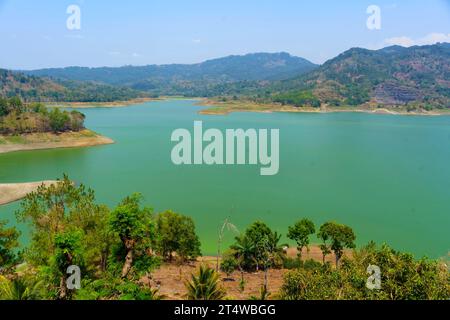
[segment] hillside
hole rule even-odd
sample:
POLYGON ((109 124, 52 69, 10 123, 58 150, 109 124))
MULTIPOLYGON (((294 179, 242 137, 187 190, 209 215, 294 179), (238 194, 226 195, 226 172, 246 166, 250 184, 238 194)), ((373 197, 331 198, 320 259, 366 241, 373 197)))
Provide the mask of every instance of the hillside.
POLYGON ((273 99, 278 102, 295 104, 296 100, 300 101, 300 105, 305 101, 314 101, 313 106, 317 106, 317 102, 332 106, 348 105, 353 106, 367 104, 382 106, 401 106, 420 107, 425 109, 450 107, 450 44, 446 43, 427 46, 406 48, 398 46, 394 46, 375 51, 358 48, 353 48, 330 60, 315 70, 305 75, 277 83, 265 90, 270 91, 273 99))
POLYGON ((142 94, 129 88, 120 87, 98 84, 90 82, 70 81, 66 80, 62 81, 57 81, 49 79, 7 70, 0 69, 0 96, 9 97, 13 97, 17 96, 27 102, 33 101, 44 102, 60 101, 61 102, 107 102, 121 100, 128 100, 140 97, 142 94))
POLYGON ((242 81, 271 81, 288 79, 308 72, 318 67, 312 63, 302 58, 292 56, 286 53, 256 53, 242 56, 231 56, 190 65, 176 64, 166 65, 126 66, 118 68, 111 68, 107 67, 95 68, 72 67, 56 69, 46 69, 30 71, 25 71, 26 74, 57 79, 84 81, 92 81, 112 85, 122 85, 137 90, 146 91, 153 94, 164 95, 210 96, 223 94, 224 84, 230 84, 242 81))

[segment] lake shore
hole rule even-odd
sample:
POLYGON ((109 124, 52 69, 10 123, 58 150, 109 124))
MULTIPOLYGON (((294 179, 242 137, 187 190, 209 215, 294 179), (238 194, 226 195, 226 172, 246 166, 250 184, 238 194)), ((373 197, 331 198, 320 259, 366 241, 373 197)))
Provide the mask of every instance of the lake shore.
POLYGON ((0 135, 0 154, 21 151, 41 150, 48 149, 66 148, 87 147, 102 145, 113 144, 114 142, 112 139, 102 136, 92 131, 86 129, 79 132, 67 132, 59 134, 47 133, 37 133, 14 136, 4 136, 0 135))
POLYGON ((155 98, 138 98, 130 100, 124 101, 102 102, 52 102, 46 103, 46 107, 71 108, 83 109, 96 108, 119 108, 151 102, 156 101, 179 100, 200 100, 203 98, 189 98, 178 96, 162 96, 155 98))
POLYGON ((392 109, 394 108, 359 107, 323 107, 319 108, 305 107, 296 107, 287 105, 283 105, 271 103, 263 104, 250 101, 220 101, 212 99, 200 99, 199 105, 204 106, 209 108, 200 111, 199 113, 203 115, 226 115, 235 112, 250 112, 271 113, 276 112, 299 113, 326 113, 351 112, 377 114, 404 115, 437 116, 450 115, 450 111, 440 111, 436 110, 428 111, 423 110, 419 111, 408 111, 402 108, 392 109))
POLYGON ((0 184, 0 205, 3 205, 17 201, 26 197, 30 193, 35 191, 42 185, 49 186, 57 183, 57 181, 39 181, 41 182, 17 183, 0 184))

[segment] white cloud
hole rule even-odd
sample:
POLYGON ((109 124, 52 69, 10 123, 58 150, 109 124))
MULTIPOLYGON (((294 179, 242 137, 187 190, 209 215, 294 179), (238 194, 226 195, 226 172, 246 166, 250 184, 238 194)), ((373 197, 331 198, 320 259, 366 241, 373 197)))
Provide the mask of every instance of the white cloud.
POLYGON ((115 56, 120 55, 120 52, 116 51, 111 51, 107 53, 110 55, 115 56))
POLYGON ((193 43, 198 44, 202 43, 201 42, 201 39, 195 39, 194 38, 193 43))
POLYGON ((137 53, 133 53, 132 56, 133 58, 137 58, 143 56, 141 54, 137 53))
POLYGON ((430 45, 435 44, 439 42, 450 42, 450 34, 438 33, 430 33, 424 37, 415 39, 405 36, 389 38, 384 40, 386 45, 398 45, 402 46, 407 47, 418 45, 430 45))

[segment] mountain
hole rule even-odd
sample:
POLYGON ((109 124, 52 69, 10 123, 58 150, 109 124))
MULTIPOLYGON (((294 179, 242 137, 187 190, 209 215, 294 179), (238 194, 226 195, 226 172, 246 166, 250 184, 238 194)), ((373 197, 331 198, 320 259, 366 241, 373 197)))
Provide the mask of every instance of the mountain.
POLYGON ((294 100, 297 95, 300 100, 306 96, 321 103, 334 106, 345 105, 360 105, 365 104, 393 106, 403 105, 430 108, 450 108, 450 43, 442 43, 434 45, 405 48, 398 46, 392 46, 376 51, 358 48, 351 49, 328 61, 318 68, 307 74, 277 83, 263 90, 270 91, 275 101, 286 102, 294 100))
POLYGON ((288 79, 308 72, 318 67, 305 59, 292 56, 287 53, 256 53, 242 56, 230 56, 189 65, 183 64, 136 66, 127 66, 116 68, 107 67, 95 68, 74 67, 36 70, 32 71, 23 71, 25 74, 56 79, 84 81, 91 81, 104 84, 125 86, 137 90, 146 91, 154 94, 165 95, 209 96, 219 92, 220 85, 229 84, 241 81, 271 81, 288 79))
POLYGON ((139 97, 143 94, 129 88, 118 87, 87 82, 72 81, 66 80, 56 81, 49 79, 7 70, 0 69, 0 96, 9 97, 18 96, 25 101, 36 101, 49 102, 53 101, 66 102, 106 102, 122 100, 129 100, 139 97))

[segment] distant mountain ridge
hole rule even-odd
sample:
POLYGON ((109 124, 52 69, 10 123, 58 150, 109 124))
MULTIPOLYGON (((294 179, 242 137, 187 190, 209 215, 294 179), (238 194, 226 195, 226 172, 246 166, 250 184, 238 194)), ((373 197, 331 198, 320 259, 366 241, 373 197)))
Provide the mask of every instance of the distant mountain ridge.
POLYGON ((249 99, 258 102, 273 102, 298 106, 326 106, 337 107, 341 106, 396 107, 401 106, 413 109, 450 108, 450 43, 440 43, 435 45, 408 47, 392 46, 377 50, 353 48, 318 66, 302 58, 295 57, 285 53, 259 53, 215 59, 192 65, 175 64, 171 65, 128 66, 117 68, 93 68, 73 67, 17 72, 0 70, 0 95, 10 95, 18 94, 28 100, 73 101, 105 101, 127 100, 142 96, 177 95, 192 97, 228 97, 249 99))
POLYGON ((420 105, 426 107, 450 108, 450 43, 441 43, 435 45, 408 47, 392 46, 377 50, 371 50, 359 48, 353 48, 328 61, 311 72, 285 81, 281 81, 264 90, 268 90, 275 94, 294 94, 302 91, 311 93, 320 103, 334 106, 347 105, 361 105, 367 103, 392 106, 401 105, 420 105))
POLYGON ((8 70, 0 69, 0 96, 7 97, 12 97, 17 96, 25 101, 54 102, 105 102, 134 99, 142 96, 142 93, 128 88, 105 85, 88 82, 71 81, 67 80, 55 81, 47 78, 34 76, 8 70))
POLYGON ((35 70, 22 72, 29 75, 58 79, 84 81, 91 81, 105 84, 125 86, 134 89, 159 94, 207 95, 207 92, 217 85, 242 81, 271 81, 288 79, 308 72, 318 67, 310 61, 283 52, 281 53, 257 53, 240 56, 231 56, 210 60, 196 64, 181 64, 159 65, 112 67, 89 68, 81 67, 73 67, 35 70))

